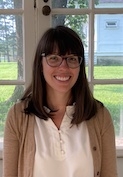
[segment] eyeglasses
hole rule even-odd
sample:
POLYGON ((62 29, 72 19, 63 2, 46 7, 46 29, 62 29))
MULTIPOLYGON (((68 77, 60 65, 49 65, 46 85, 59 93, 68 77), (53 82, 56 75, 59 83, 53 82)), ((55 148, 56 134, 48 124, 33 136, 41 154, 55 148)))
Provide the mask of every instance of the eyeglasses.
POLYGON ((54 54, 52 54, 45 56, 45 53, 42 53, 41 56, 46 58, 47 64, 52 67, 56 67, 60 66, 64 59, 65 59, 69 68, 75 68, 79 67, 82 62, 82 57, 74 55, 75 54, 71 54, 67 56, 61 56, 54 54))

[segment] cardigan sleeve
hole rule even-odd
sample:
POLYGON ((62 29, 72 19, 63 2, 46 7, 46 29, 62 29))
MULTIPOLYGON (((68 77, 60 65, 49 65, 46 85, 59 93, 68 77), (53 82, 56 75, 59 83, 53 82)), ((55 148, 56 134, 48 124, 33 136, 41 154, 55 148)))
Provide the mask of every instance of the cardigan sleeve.
POLYGON ((33 167, 35 152, 35 145, 34 132, 35 116, 33 115, 26 115, 23 111, 26 103, 24 102, 18 102, 12 107, 10 109, 8 113, 5 125, 4 138, 3 160, 3 177, 22 177, 33 176, 33 167))
POLYGON ((4 136, 4 141, 3 158, 3 177, 18 177, 18 164, 19 148, 19 140, 17 130, 16 120, 15 122, 14 120, 16 116, 15 114, 14 105, 9 111, 7 117, 5 125, 4 136))
POLYGON ((113 122, 109 112, 105 107, 103 110, 103 117, 102 121, 103 121, 102 125, 101 138, 102 150, 101 167, 101 172, 100 177, 118 177, 117 172, 116 155, 115 137, 113 122))

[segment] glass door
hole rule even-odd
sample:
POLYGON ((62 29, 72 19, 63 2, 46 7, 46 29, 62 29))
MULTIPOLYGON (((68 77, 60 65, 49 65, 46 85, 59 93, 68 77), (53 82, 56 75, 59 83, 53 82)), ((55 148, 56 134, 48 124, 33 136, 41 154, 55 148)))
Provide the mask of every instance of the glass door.
POLYGON ((85 50, 86 72, 87 72, 88 80, 91 89, 94 94, 95 98, 103 102, 106 107, 108 108, 111 113, 115 128, 117 146, 119 147, 123 146, 123 9, 123 0, 119 1, 115 0, 113 1, 103 0, 68 0, 49 0, 45 1, 38 0, 39 10, 38 26, 38 37, 49 27, 59 25, 65 25, 71 28, 77 32, 81 38, 83 42, 85 50))
POLYGON ((2 143, 4 125, 5 121, 8 110, 21 96, 25 88, 29 84, 30 80, 31 70, 31 66, 32 58, 35 46, 35 31, 34 26, 35 28, 34 19, 34 1, 32 0, 28 0, 24 1, 20 0, 0 0, 0 94, 0 138, 2 143), (28 68, 28 74, 26 71, 28 68))

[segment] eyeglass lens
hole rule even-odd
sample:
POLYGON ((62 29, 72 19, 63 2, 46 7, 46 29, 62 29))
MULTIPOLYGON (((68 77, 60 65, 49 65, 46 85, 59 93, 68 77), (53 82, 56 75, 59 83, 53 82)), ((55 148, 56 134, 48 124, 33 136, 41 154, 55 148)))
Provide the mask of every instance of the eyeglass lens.
POLYGON ((80 63, 81 65, 82 57, 77 56, 73 55, 68 56, 64 57, 62 57, 58 55, 52 55, 54 54, 46 56, 47 61, 48 65, 52 66, 53 67, 60 66, 64 59, 65 59, 69 67, 74 68, 79 67, 80 63))

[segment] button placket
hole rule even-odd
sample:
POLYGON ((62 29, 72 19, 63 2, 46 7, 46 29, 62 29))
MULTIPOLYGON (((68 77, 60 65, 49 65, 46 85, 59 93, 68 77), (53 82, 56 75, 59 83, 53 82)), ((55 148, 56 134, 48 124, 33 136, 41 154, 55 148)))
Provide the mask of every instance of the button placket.
POLYGON ((61 134, 61 130, 59 130, 59 134, 60 146, 60 150, 62 154, 65 154, 65 152, 63 148, 63 142, 61 134))

